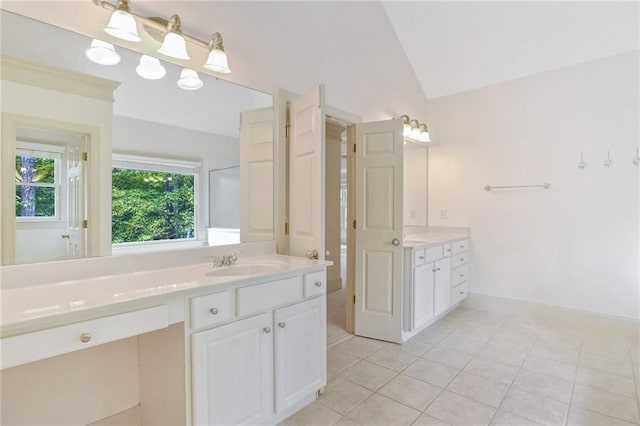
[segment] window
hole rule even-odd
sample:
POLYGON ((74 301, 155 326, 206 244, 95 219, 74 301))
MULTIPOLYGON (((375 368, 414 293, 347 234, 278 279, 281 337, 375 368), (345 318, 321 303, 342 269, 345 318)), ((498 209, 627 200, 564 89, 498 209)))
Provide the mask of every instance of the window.
POLYGON ((114 244, 147 242, 169 240, 194 240, 196 236, 197 189, 199 169, 199 163, 124 155, 114 155, 112 174, 112 240, 114 244))
POLYGON ((15 165, 15 213, 17 218, 25 220, 44 219, 58 219, 60 215, 60 165, 62 154, 52 145, 50 150, 46 144, 19 143, 16 150, 15 165))

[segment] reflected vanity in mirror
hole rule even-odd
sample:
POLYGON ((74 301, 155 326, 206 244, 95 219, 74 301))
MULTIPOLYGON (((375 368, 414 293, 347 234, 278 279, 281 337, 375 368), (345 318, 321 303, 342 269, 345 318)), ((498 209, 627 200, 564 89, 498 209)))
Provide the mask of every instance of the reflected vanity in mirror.
MULTIPOLYGON (((175 64, 115 46, 121 61, 110 66, 93 63, 85 54, 93 39, 0 9, 2 48, 2 234, 2 265, 74 258, 274 239, 273 96, 202 74, 196 75, 175 64), (38 44, 24 34, 38 34, 38 44)), ((160 46, 157 34, 140 24, 138 31, 148 52, 160 46)), ((118 41, 105 35, 111 44, 118 41)))

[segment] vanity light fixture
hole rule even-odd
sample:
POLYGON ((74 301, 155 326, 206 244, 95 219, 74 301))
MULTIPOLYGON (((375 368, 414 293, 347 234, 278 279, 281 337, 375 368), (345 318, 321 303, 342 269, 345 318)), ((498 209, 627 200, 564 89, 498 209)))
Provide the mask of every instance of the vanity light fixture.
POLYGON ((142 55, 139 64, 136 68, 136 73, 140 76, 146 79, 153 80, 157 80, 163 78, 166 74, 166 69, 163 67, 158 59, 147 55, 142 55))
POLYGON ((405 139, 405 143, 408 141, 414 142, 418 142, 427 143, 431 142, 430 136, 428 130, 427 125, 423 123, 419 123, 417 119, 412 119, 407 115, 400 116, 403 123, 403 135, 405 139))
POLYGON ((117 38, 128 41, 137 42, 142 41, 137 32, 137 28, 135 19, 130 10, 130 4, 129 0, 118 0, 115 6, 115 10, 112 14, 108 24, 104 29, 105 32, 117 38))
POLYGON ((409 137, 411 133, 410 117, 407 115, 403 115, 400 117, 403 121, 403 136, 405 137, 409 137))
POLYGON ((140 41, 137 31, 137 22, 142 24, 145 29, 153 29, 157 35, 151 34, 148 30, 149 36, 163 42, 158 52, 169 57, 186 61, 190 59, 187 49, 187 42, 208 50, 208 56, 203 68, 219 73, 230 73, 227 56, 223 46, 222 35, 216 31, 208 42, 183 33, 180 17, 174 14, 168 21, 162 18, 148 18, 130 11, 130 0, 117 0, 116 5, 105 0, 92 0, 95 5, 113 11, 109 24, 105 28, 105 32, 115 37, 130 41, 140 41))
POLYGON ((97 39, 93 39, 90 47, 85 50, 85 56, 93 62, 102 65, 113 65, 117 64, 121 61, 121 57, 116 51, 113 45, 109 43, 97 39))
POLYGON ((181 29, 181 21, 178 15, 173 15, 167 23, 166 34, 163 42, 161 46, 158 50, 158 52, 164 55, 178 59, 185 60, 189 60, 190 58, 187 52, 186 42, 181 29))
POLYGON ((420 134, 417 139, 418 141, 423 142, 427 142, 425 143, 431 142, 430 138, 426 124, 421 123, 419 126, 420 134))
POLYGON ((196 71, 188 68, 183 68, 181 72, 180 78, 177 82, 178 87, 185 90, 197 90, 203 87, 204 83, 199 77, 196 71))
POLYGON ((409 137, 414 140, 418 140, 419 137, 421 132, 419 128, 419 122, 414 119, 410 121, 410 127, 411 129, 409 137))
POLYGON ((210 70, 221 73, 231 73, 228 63, 227 56, 224 50, 222 36, 219 32, 215 32, 212 36, 208 46, 209 48, 209 54, 206 62, 203 67, 210 70))

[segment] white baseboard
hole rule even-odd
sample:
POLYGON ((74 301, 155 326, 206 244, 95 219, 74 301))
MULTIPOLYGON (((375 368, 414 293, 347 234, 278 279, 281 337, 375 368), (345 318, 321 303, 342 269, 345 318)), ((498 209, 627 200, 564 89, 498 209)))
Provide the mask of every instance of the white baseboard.
POLYGON ((561 322, 569 327, 578 326, 582 329, 602 330, 614 327, 617 331, 622 329, 625 334, 640 334, 640 320, 578 310, 526 301, 474 293, 469 293, 468 297, 462 302, 461 306, 509 315, 528 316, 542 321, 561 322))

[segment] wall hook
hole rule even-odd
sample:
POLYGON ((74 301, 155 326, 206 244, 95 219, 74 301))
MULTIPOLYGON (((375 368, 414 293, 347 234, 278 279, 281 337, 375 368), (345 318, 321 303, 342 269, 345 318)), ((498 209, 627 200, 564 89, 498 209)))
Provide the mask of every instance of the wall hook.
POLYGON ((583 157, 583 153, 581 153, 580 157, 580 161, 578 162, 578 166, 581 170, 585 168, 587 164, 584 160, 583 157))
POLYGON ((604 162, 604 166, 606 167, 610 167, 612 164, 613 163, 610 157, 610 151, 608 151, 607 159, 604 162))
POLYGON ((634 165, 638 166, 640 163, 640 148, 637 148, 636 150, 636 154, 632 161, 634 165))

